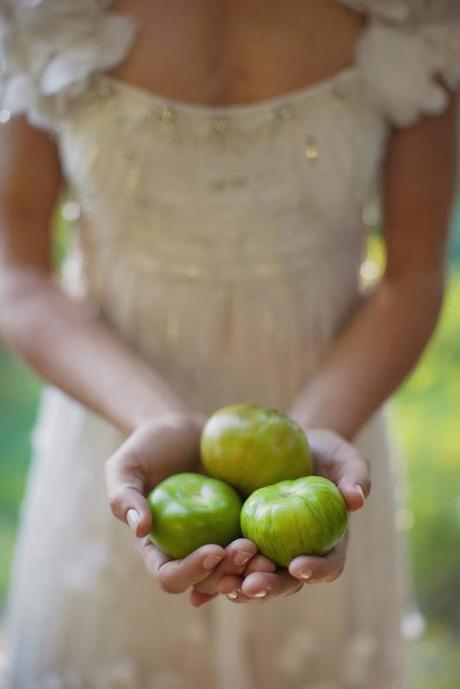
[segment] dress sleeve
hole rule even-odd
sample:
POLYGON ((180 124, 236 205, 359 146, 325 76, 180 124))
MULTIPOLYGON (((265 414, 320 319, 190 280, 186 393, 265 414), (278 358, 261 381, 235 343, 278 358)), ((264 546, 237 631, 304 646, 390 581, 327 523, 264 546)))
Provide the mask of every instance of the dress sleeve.
POLYGON ((368 23, 358 44, 356 59, 360 76, 375 103, 395 126, 406 126, 412 124, 423 115, 441 113, 447 105, 449 97, 448 91, 457 89, 460 83, 460 0, 363 0, 342 0, 343 4, 368 15, 368 23))
POLYGON ((0 120, 4 122, 14 115, 23 114, 36 126, 53 131, 69 99, 83 91, 91 74, 110 69, 122 61, 130 49, 136 28, 130 19, 110 11, 109 3, 102 0, 0 0, 0 120))

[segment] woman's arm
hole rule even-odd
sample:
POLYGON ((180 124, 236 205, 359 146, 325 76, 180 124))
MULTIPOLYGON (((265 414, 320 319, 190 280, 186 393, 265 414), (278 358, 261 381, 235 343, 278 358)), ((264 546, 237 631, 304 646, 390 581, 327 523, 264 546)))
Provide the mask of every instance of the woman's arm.
POLYGON ((384 185, 384 231, 387 254, 387 266, 382 280, 372 293, 363 297, 354 314, 312 378, 295 401, 289 414, 304 427, 329 428, 349 439, 353 438, 366 421, 400 384, 415 365, 434 330, 442 305, 449 220, 455 185, 456 169, 456 105, 453 98, 448 110, 442 116, 427 118, 412 128, 395 132, 391 141, 385 168, 384 185))
POLYGON ((108 419, 125 432, 131 432, 144 421, 162 413, 191 412, 178 394, 105 326, 91 317, 85 308, 65 295, 52 274, 51 219, 62 184, 57 151, 50 137, 18 119, 0 128, 0 335, 6 344, 42 377, 99 414, 108 419))

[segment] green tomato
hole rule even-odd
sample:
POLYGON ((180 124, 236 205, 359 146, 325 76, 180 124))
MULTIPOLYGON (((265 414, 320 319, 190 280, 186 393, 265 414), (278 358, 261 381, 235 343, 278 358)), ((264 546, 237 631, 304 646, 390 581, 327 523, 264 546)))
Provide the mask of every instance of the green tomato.
POLYGON ((181 559, 204 544, 216 544, 224 547, 240 536, 240 523, 241 501, 235 490, 230 486, 216 479, 193 473, 180 473, 165 479, 152 490, 148 497, 148 501, 152 515, 153 525, 150 535, 155 544, 165 553, 173 559, 181 559))
POLYGON ((241 513, 241 526, 243 535, 255 543, 260 552, 279 565, 286 568, 293 559, 300 555, 323 555, 333 548, 343 537, 348 523, 348 512, 344 499, 334 483, 322 477, 316 476, 310 476, 291 481, 285 481, 257 490, 245 501, 241 513))
POLYGON ((243 494, 248 495, 257 489, 287 479, 293 479, 311 474, 313 466, 312 457, 305 434, 296 422, 274 409, 268 409, 249 403, 244 403, 221 408, 209 417, 204 427, 201 437, 201 458, 203 466, 210 475, 228 482, 243 494))

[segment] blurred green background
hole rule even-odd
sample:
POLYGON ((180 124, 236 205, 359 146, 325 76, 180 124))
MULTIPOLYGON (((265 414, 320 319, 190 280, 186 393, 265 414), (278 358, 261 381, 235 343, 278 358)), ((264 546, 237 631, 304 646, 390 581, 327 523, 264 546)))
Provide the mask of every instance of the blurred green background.
MULTIPOLYGON (((449 289, 442 317, 436 334, 417 369, 394 398, 392 405, 392 420, 396 441, 403 459, 407 498, 406 504, 396 515, 398 528, 407 533, 410 547, 412 574, 416 593, 417 609, 405 619, 404 630, 409 639, 410 689, 460 689, 460 437, 460 196, 454 215, 449 267, 449 289)), ((8 576, 21 497, 23 492, 30 451, 29 436, 34 420, 41 386, 36 377, 0 348, 0 614, 5 601, 8 576)), ((363 280, 373 280, 378 273, 382 263, 382 246, 378 234, 370 235, 368 260, 362 265, 363 280)), ((57 221, 57 254, 62 255, 66 224, 57 221)))

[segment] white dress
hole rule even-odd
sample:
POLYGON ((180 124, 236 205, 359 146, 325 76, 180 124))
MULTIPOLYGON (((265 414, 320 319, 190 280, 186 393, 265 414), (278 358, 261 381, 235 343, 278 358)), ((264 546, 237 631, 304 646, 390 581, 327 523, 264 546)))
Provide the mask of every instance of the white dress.
MULTIPOLYGON (((19 2, 1 2, 3 61, 2 121, 19 111, 55 136, 69 188, 81 210, 62 283, 179 390, 195 409, 208 413, 225 404, 248 400, 286 412, 349 314, 359 293, 359 271, 367 235, 362 220, 363 206, 376 188, 391 126, 412 124, 423 112, 441 112, 447 100, 433 78, 435 72, 454 83, 460 71, 458 23, 444 21, 457 1, 438 4, 439 16, 429 16, 420 3, 363 0, 348 3, 371 18, 358 48, 356 65, 319 84, 255 104, 214 108, 172 102, 121 82, 106 73, 126 56, 136 32, 128 19, 111 13, 108 2, 55 0, 19 2)), ((50 386, 44 394, 33 440, 33 460, 23 507, 9 604, 8 631, 10 650, 9 689, 396 689, 403 687, 399 622, 402 601, 399 547, 393 523, 395 479, 383 416, 379 412, 358 437, 358 445, 372 462, 374 490, 363 511, 352 516, 350 546, 345 573, 336 583, 304 588, 300 594, 263 605, 236 606, 222 597, 201 609, 191 609, 186 597, 163 594, 143 569, 127 528, 110 515, 103 482, 103 464, 123 439, 118 429, 50 386)))

